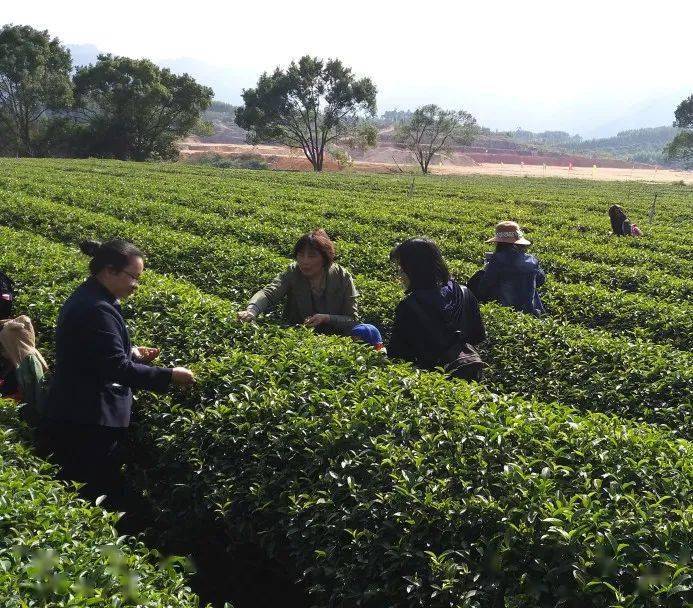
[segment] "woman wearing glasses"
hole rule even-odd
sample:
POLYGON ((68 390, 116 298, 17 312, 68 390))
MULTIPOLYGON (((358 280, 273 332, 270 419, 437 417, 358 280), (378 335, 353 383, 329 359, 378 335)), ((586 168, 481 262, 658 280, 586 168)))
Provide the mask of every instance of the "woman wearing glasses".
POLYGON ((160 354, 157 348, 132 347, 119 302, 136 291, 144 266, 144 255, 134 245, 120 239, 102 243, 87 240, 79 248, 92 259, 89 264, 90 276, 71 295, 61 308, 56 329, 55 372, 45 407, 45 419, 42 430, 46 449, 62 468, 63 477, 85 483, 84 494, 92 498, 106 493, 111 505, 118 506, 122 497, 120 446, 130 422, 134 390, 141 389, 163 392, 172 384, 187 385, 195 381, 189 369, 178 367, 170 369, 147 365, 160 354))

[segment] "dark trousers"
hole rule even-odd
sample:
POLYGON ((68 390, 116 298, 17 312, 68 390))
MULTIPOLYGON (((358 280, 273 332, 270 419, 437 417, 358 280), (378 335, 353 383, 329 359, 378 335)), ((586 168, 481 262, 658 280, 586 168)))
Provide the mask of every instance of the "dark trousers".
POLYGON ((45 422, 39 430, 39 446, 41 453, 60 467, 59 478, 85 484, 80 490, 80 494, 91 501, 102 495, 106 495, 105 507, 114 510, 121 510, 126 502, 124 477, 121 470, 124 462, 124 441, 128 429, 54 422, 45 422))

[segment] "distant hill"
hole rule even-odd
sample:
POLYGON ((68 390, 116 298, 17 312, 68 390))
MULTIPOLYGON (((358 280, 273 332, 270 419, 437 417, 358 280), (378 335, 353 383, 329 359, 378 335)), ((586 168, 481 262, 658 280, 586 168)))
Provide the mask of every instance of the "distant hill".
POLYGON ((660 127, 633 129, 622 131, 612 137, 583 140, 579 135, 571 135, 560 131, 554 132, 533 133, 528 131, 518 130, 512 133, 513 140, 542 151, 557 152, 618 159, 635 162, 666 166, 677 166, 666 159, 663 154, 663 149, 675 136, 679 130, 672 127, 662 126, 660 127))
MULTIPOLYGON (((482 128, 481 133, 470 146, 457 146, 452 155, 445 158, 456 164, 480 163, 487 164, 515 164, 590 167, 595 164, 601 167, 644 167, 648 165, 668 165, 661 153, 663 148, 677 133, 671 126, 625 131, 612 138, 584 140, 579 136, 560 131, 547 131, 538 133, 522 130, 503 132, 482 128)), ((397 121, 407 119, 411 113, 407 111, 387 111, 374 120, 380 131, 376 150, 365 151, 351 150, 351 155, 356 159, 374 162, 408 162, 410 154, 399 148, 394 139, 394 126, 397 121)), ((202 117, 213 125, 213 135, 189 138, 188 142, 198 142, 206 144, 244 144, 246 133, 234 123, 235 107, 231 104, 215 101, 202 117)))
POLYGON ((215 100, 204 114, 202 119, 212 124, 213 130, 213 134, 209 136, 195 137, 194 140, 206 143, 237 144, 241 144, 246 142, 246 132, 235 124, 235 107, 231 104, 215 100))
POLYGON ((594 139, 603 138, 610 138, 627 131, 639 130, 644 127, 658 128, 654 125, 671 125, 674 119, 674 110, 680 101, 689 94, 687 87, 676 91, 669 91, 667 94, 642 100, 629 106, 625 105, 618 111, 608 112, 614 117, 609 120, 595 123, 591 128, 579 129, 586 138, 594 139))
MULTIPOLYGON (((662 151, 678 131, 672 127, 662 126, 650 128, 633 128, 621 130, 613 137, 587 139, 561 131, 533 132, 519 129, 515 131, 493 131, 486 127, 471 146, 460 147, 459 154, 468 154, 480 162, 500 162, 509 155, 532 156, 539 162, 539 157, 561 155, 566 157, 578 156, 678 167, 664 159, 662 151)), ((205 62, 187 58, 159 61, 160 66, 167 67, 177 73, 187 72, 203 84, 213 86, 217 99, 236 99, 244 86, 253 86, 257 75, 240 74, 228 68, 213 66, 205 62)), ((213 124, 213 136, 191 138, 204 142, 238 144, 245 142, 245 132, 234 124, 234 105, 216 100, 203 118, 213 124)), ((634 125, 651 123, 654 115, 660 116, 664 112, 673 114, 671 101, 652 100, 624 110, 623 115, 607 124, 602 124, 592 132, 613 132, 618 125, 634 125)), ((375 120, 380 130, 380 146, 390 147, 394 146, 392 126, 396 121, 409 118, 411 110, 387 110, 375 120)), ((95 62, 99 53, 104 51, 91 44, 68 45, 75 66, 87 65, 95 62)))

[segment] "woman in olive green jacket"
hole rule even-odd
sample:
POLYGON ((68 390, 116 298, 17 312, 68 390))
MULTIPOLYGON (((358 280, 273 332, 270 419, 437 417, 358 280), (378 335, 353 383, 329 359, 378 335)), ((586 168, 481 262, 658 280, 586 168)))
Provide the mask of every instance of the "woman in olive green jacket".
POLYGON ((245 311, 238 312, 238 318, 243 321, 251 321, 260 314, 276 306, 283 298, 287 298, 284 313, 284 320, 291 324, 302 324, 311 327, 322 333, 334 333, 349 335, 357 324, 357 292, 353 278, 349 272, 334 262, 335 253, 334 245, 324 230, 318 229, 301 237, 296 244, 293 251, 294 262, 268 285, 256 293, 251 299, 245 311))

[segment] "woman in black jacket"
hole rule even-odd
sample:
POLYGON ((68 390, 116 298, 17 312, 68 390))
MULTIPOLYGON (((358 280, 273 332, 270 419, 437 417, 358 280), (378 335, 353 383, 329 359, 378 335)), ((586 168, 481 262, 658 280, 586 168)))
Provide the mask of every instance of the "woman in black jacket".
POLYGON ((390 257, 399 267, 406 294, 404 299, 397 305, 391 339, 386 350, 389 356, 407 360, 422 368, 429 369, 443 365, 455 376, 480 379, 481 362, 473 349, 469 349, 467 345, 477 345, 485 339, 485 330, 476 298, 467 288, 459 285, 451 276, 439 249, 432 240, 412 237, 392 250, 390 257), (463 358, 466 354, 472 359, 476 358, 478 362, 473 369, 461 370, 454 365, 458 357, 463 358))
POLYGON ((147 365, 160 354, 157 348, 132 347, 119 302, 136 291, 144 266, 143 254, 132 244, 122 240, 113 240, 102 244, 92 241, 81 243, 80 250, 91 257, 89 278, 74 291, 61 308, 56 329, 56 353, 55 372, 45 407, 45 419, 42 429, 44 447, 61 467, 63 477, 85 483, 83 492, 89 499, 106 493, 112 506, 118 506, 122 491, 120 446, 130 422, 133 388, 164 392, 170 384, 187 385, 194 381, 192 373, 183 367, 168 369, 147 365))

